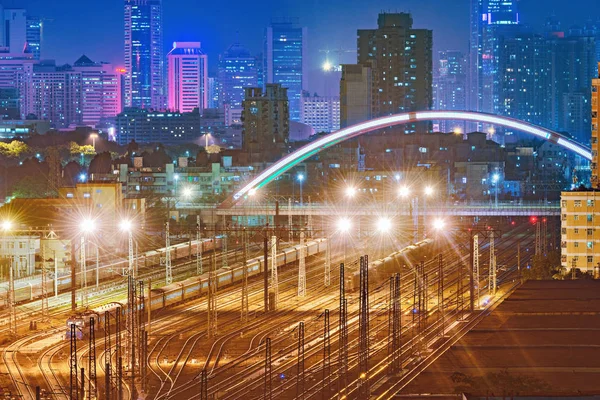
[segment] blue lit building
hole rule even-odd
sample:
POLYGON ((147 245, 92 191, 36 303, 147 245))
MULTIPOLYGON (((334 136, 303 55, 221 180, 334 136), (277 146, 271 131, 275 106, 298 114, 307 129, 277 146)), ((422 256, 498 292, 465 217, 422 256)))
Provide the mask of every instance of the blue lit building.
POLYGON ((500 105, 499 92, 500 79, 499 68, 500 36, 519 30, 520 22, 518 8, 518 0, 471 0, 470 7, 470 12, 469 89, 469 109, 475 111, 497 113, 500 105))
POLYGON ((125 38, 125 106, 129 107, 163 109, 166 107, 166 98, 164 85, 165 67, 163 52, 162 21, 162 0, 124 0, 125 38))
POLYGON ((39 60, 41 52, 42 26, 42 22, 40 18, 32 16, 27 16, 26 21, 26 35, 27 45, 29 50, 33 55, 33 59, 39 60))
MULTIPOLYGON (((434 80, 434 109, 439 110, 465 110, 467 103, 467 61, 464 53, 457 51, 440 51, 438 54, 438 66, 434 80)), ((464 133, 466 129, 464 121, 439 121, 439 132, 450 132, 458 128, 464 133)))
POLYGON ((258 81, 256 60, 244 46, 237 42, 230 46, 220 58, 218 73, 218 81, 220 88, 220 96, 222 104, 226 104, 232 109, 236 109, 241 111, 244 98, 245 87, 258 87, 258 81))
POLYGON ((300 121, 301 100, 302 92, 306 87, 307 61, 306 47, 307 43, 307 29, 291 22, 290 21, 273 23, 266 29, 265 41, 264 66, 265 78, 264 83, 277 83, 286 88, 289 100, 289 111, 290 119, 294 121, 300 121))

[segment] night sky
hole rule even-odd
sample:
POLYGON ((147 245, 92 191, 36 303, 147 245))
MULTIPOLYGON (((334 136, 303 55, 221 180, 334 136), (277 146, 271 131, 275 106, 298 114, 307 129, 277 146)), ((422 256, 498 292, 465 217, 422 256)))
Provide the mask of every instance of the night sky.
MULTIPOLYGON (((273 17, 298 17, 301 24, 308 27, 310 64, 313 71, 310 75, 309 89, 322 92, 321 74, 314 72, 326 57, 319 49, 336 48, 355 49, 356 28, 374 28, 379 11, 412 12, 416 28, 433 29, 435 50, 454 49, 466 51, 468 44, 469 0, 294 0, 217 0, 163 0, 165 55, 173 41, 201 41, 209 56, 210 72, 215 73, 217 56, 235 41, 237 30, 240 35, 240 41, 254 53, 261 51, 263 31, 273 17)), ((107 61, 122 65, 123 55, 123 2, 117 0, 0 0, 5 7, 25 7, 32 14, 54 20, 46 22, 42 55, 46 59, 55 59, 60 63, 71 63, 84 53, 95 61, 107 61)), ((521 20, 540 30, 546 18, 553 13, 559 16, 564 28, 574 24, 583 24, 591 16, 600 19, 600 0, 521 0, 521 20)), ((340 62, 355 62, 355 53, 345 53, 340 62)))

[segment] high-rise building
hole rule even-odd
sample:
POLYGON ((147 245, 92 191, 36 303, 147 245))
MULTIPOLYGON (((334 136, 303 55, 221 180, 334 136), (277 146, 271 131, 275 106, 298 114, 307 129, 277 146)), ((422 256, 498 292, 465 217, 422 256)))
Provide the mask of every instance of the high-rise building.
POLYGON ((520 24, 518 8, 518 0, 470 0, 470 32, 469 55, 469 75, 468 102, 469 110, 492 113, 497 113, 500 104, 499 95, 500 76, 499 67, 500 36, 514 30, 520 24))
POLYGON ((289 111, 290 119, 294 121, 300 121, 300 101, 302 92, 307 86, 307 27, 301 27, 294 23, 286 21, 273 23, 266 29, 264 61, 265 84, 276 83, 286 88, 289 99, 289 111))
POLYGON ((358 123, 369 120, 373 117, 373 109, 372 105, 373 87, 371 66, 355 64, 342 64, 342 73, 340 83, 340 127, 343 128, 358 123))
POLYGON ((201 49, 201 42, 175 42, 172 49, 167 56, 168 60, 168 107, 171 111, 190 112, 196 108, 202 110, 208 107, 208 57, 201 49))
MULTIPOLYGON (((362 29, 357 31, 357 58, 358 64, 370 67, 372 78, 372 116, 376 117, 406 112, 430 109, 432 105, 432 31, 421 29, 413 29, 413 19, 409 13, 381 13, 378 17, 378 29, 362 29)), ((409 124, 404 127, 406 133, 411 133, 416 131, 415 124, 409 124)))
POLYGON ((498 66, 499 72, 498 94, 499 102, 497 112, 503 115, 522 120, 535 124, 551 128, 552 92, 552 61, 551 46, 545 38, 539 35, 531 34, 518 34, 511 37, 499 36, 498 66))
POLYGON ((598 177, 598 152, 600 148, 599 140, 600 86, 600 61, 596 77, 591 84, 591 149, 592 153, 591 170, 591 188, 586 190, 578 190, 561 193, 561 266, 569 271, 573 268, 578 269, 582 272, 593 273, 597 279, 600 273, 600 232, 597 228, 600 217, 600 181, 598 177))
POLYGON ((243 126, 242 139, 244 152, 249 153, 249 162, 254 163, 265 163, 277 160, 286 152, 289 139, 289 115, 287 89, 279 84, 267 84, 264 92, 261 88, 246 88, 242 116, 243 126))
POLYGON ((188 113, 174 112, 166 112, 150 111, 146 109, 126 108, 123 112, 117 115, 116 120, 116 136, 117 142, 121 145, 125 145, 134 140, 139 143, 154 143, 173 144, 190 143, 196 141, 201 135, 201 117, 198 109, 188 113))
POLYGON ((25 9, 4 9, 3 31, 4 33, 4 45, 9 48, 11 53, 23 53, 27 44, 27 14, 25 9))
POLYGON ((132 107, 162 109, 166 106, 166 100, 164 82, 165 71, 163 53, 162 10, 162 0, 124 0, 125 40, 125 106, 132 107))
POLYGON ((27 46, 29 50, 33 55, 33 59, 39 60, 41 56, 42 25, 42 20, 38 17, 31 16, 27 16, 26 23, 26 36, 27 46))
MULTIPOLYGON (((467 61, 464 53, 457 51, 440 51, 438 54, 438 67, 436 71, 435 81, 434 102, 434 109, 439 110, 466 110, 467 102, 467 61)), ((439 128, 441 132, 449 132, 459 128, 465 133, 466 127, 463 121, 439 121, 439 128)))
POLYGON ((566 33, 557 31, 548 39, 550 43, 550 55, 552 59, 552 76, 551 80, 553 85, 551 127, 557 130, 569 132, 576 140, 583 144, 589 144, 590 136, 590 115, 591 111, 590 100, 590 92, 591 80, 596 76, 596 45, 594 37, 585 35, 579 30, 573 29, 566 33))
POLYGON ((61 128, 82 124, 82 72, 74 70, 70 65, 56 66, 53 60, 36 64, 29 63, 23 65, 23 69, 17 73, 17 77, 20 99, 21 120, 34 115, 37 119, 48 120, 55 128, 61 128))
POLYGON ((86 125, 93 126, 106 119, 113 118, 120 113, 122 108, 121 99, 120 76, 116 71, 111 64, 94 62, 84 55, 73 64, 73 70, 81 73, 81 102, 82 122, 86 125))
POLYGON ((249 51, 238 42, 230 46, 220 58, 219 62, 218 77, 222 104, 226 104, 230 110, 241 110, 246 87, 258 87, 258 79, 256 63, 256 58, 252 56, 249 51))
POLYGON ((324 132, 328 133, 336 131, 340 129, 340 101, 339 97, 331 96, 319 96, 316 94, 312 97, 309 92, 304 92, 301 101, 301 118, 300 122, 310 126, 318 133, 324 132))
POLYGON ((219 108, 221 103, 220 98, 220 91, 218 79, 215 77, 208 77, 208 104, 207 108, 212 109, 219 108))

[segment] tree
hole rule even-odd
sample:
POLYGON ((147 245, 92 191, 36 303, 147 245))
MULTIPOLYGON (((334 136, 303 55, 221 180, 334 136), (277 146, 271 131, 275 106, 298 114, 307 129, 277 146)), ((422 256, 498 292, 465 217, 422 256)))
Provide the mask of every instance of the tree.
POLYGON ((44 198, 47 193, 47 179, 41 174, 37 174, 35 175, 30 175, 18 180, 13 186, 12 191, 12 195, 17 198, 44 198))
POLYGON ((522 270, 522 275, 525 280, 541 280, 552 279, 555 275, 561 271, 561 265, 560 252, 553 251, 547 254, 534 256, 531 265, 529 265, 522 270))
POLYGON ((25 154, 25 153, 29 151, 29 147, 23 142, 14 140, 9 143, 0 142, 0 154, 7 157, 14 158, 18 158, 25 154))
POLYGON ((103 152, 98 154, 91 160, 88 171, 89 171, 89 174, 110 174, 112 171, 112 158, 110 152, 103 152))
POLYGON ((75 142, 70 142, 70 150, 71 154, 76 155, 74 154, 94 155, 97 153, 92 145, 80 145, 75 142))

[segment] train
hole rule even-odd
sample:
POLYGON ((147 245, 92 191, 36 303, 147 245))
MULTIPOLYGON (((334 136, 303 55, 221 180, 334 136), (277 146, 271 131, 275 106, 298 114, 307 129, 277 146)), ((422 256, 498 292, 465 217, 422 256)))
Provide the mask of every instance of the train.
MULTIPOLYGON (((31 279, 15 280, 15 304, 21 304, 42 297, 41 283, 33 284, 30 285, 31 279), (18 287, 21 283, 25 286, 18 287)), ((100 264, 98 273, 100 282, 122 275, 124 270, 128 270, 128 260, 125 259, 111 263, 100 264)), ((191 253, 193 258, 196 253, 196 248, 198 244, 198 240, 193 240, 187 242, 171 245, 171 260, 175 262, 178 260, 189 258, 191 253)), ((159 265, 166 252, 166 247, 148 251, 136 257, 139 268, 145 268, 155 265, 159 265)), ((213 250, 213 247, 216 243, 216 250, 222 249, 222 238, 218 237, 214 239, 200 239, 200 252, 203 253, 213 250)), ((87 281, 88 287, 94 286, 96 282, 95 259, 89 258, 87 261, 87 281)), ((70 290, 71 274, 66 272, 65 276, 59 276, 57 284, 59 293, 70 290)), ((54 291, 55 283, 52 275, 47 279, 46 288, 49 297, 55 295, 54 291)), ((7 306, 7 298, 3 296, 0 299, 0 308, 7 306)), ((78 287, 81 286, 82 275, 78 270, 76 278, 78 287)), ((52 267, 48 265, 49 273, 53 273, 52 267)))
MULTIPOLYGON (((208 290, 208 272, 203 274, 151 290, 149 303, 147 299, 145 303, 150 305, 151 313, 206 294, 208 290)), ((70 316, 66 322, 65 340, 70 338, 70 326, 75 323, 77 334, 79 340, 88 334, 90 317, 94 317, 96 330, 100 332, 104 326, 104 319, 107 311, 111 314, 115 313, 117 308, 121 306, 122 321, 125 322, 126 303, 114 302, 70 316)), ((327 238, 318 238, 301 245, 297 245, 281 250, 277 255, 277 263, 278 267, 298 261, 300 257, 300 251, 304 248, 304 254, 307 258, 326 252, 327 238)), ((240 282, 243 278, 244 270, 244 264, 217 269, 216 273, 217 289, 222 289, 240 282)), ((248 260, 245 266, 249 278, 259 275, 264 271, 264 258, 259 256, 248 260)), ((272 261, 269 259, 269 266, 272 261)))
MULTIPOLYGON (((387 256, 387 257, 369 263, 368 270, 369 285, 373 287, 377 286, 386 280, 395 273, 400 271, 403 265, 413 265, 421 261, 433 249, 434 243, 434 239, 428 238, 408 246, 387 256)), ((346 287, 351 291, 358 291, 360 287, 360 270, 357 268, 356 270, 346 274, 346 287)))

